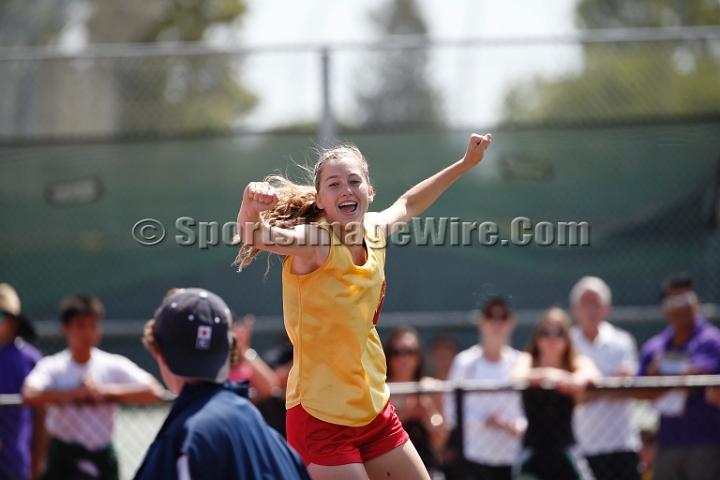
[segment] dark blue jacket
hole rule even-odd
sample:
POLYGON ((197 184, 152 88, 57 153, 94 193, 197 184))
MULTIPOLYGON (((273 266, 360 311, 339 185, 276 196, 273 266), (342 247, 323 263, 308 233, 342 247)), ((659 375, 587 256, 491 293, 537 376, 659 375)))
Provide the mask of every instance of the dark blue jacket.
POLYGON ((206 383, 200 384, 186 384, 174 403, 170 412, 135 476, 135 480, 177 479, 178 474, 176 464, 180 456, 187 455, 193 480, 209 479, 310 480, 307 472, 300 458, 276 431, 268 427, 258 411, 243 395, 247 395, 247 384, 227 383, 223 385, 206 383))

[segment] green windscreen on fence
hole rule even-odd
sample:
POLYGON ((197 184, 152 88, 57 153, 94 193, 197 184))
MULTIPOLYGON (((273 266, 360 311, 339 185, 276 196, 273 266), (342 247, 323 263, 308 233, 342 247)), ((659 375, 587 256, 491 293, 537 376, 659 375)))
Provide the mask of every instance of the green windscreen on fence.
MULTIPOLYGON (((485 295, 500 293, 511 297, 518 308, 541 308, 554 303, 566 304, 568 290, 579 277, 591 273, 605 278, 613 290, 615 304, 656 304, 659 282, 670 273, 686 269, 695 275, 703 301, 720 302, 720 241, 717 228, 720 121, 571 128, 495 129, 491 146, 481 165, 460 179, 407 231, 390 242, 387 264, 388 292, 384 308, 389 311, 442 311, 474 308, 485 295), (479 225, 486 222, 483 242, 479 225)), ((0 280, 15 285, 27 314, 39 318, 54 317, 59 299, 73 292, 92 292, 102 297, 111 318, 149 318, 167 289, 178 286, 202 286, 220 293, 238 313, 281 314, 280 261, 274 260, 267 277, 265 256, 240 274, 231 265, 238 248, 227 245, 246 184, 279 170, 298 180, 302 173, 293 163, 314 163, 313 139, 304 135, 261 134, 213 138, 0 146, 0 280), (144 246, 132 237, 132 227, 145 218, 163 223, 166 237, 158 245, 144 246)), ((367 157, 376 194, 372 209, 384 209, 411 186, 463 156, 470 132, 346 134, 344 139, 356 143, 367 157)), ((157 226, 142 230, 151 238, 157 226)))

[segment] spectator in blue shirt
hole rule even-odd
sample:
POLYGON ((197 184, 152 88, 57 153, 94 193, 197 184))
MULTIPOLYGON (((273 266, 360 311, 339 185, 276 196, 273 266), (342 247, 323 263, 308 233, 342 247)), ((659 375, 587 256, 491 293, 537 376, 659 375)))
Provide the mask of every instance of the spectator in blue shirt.
MULTIPOLYGON (((699 300, 694 290, 691 278, 685 273, 665 280, 661 288, 662 311, 669 324, 664 331, 648 340, 641 349, 640 375, 673 375, 720 374, 720 330, 710 324, 699 313, 699 300)), ((655 480, 678 480, 683 479, 708 480, 720 478, 720 409, 706 401, 703 389, 696 389, 688 391, 684 407, 672 413, 662 413, 657 439, 658 448, 655 466, 655 480)))
MULTIPOLYGON (((40 473, 43 457, 42 452, 46 437, 44 433, 44 407, 33 408, 19 405, 0 405, 0 479, 25 479, 34 478, 40 473)), ((2 283, 0 289, 0 394, 19 394, 25 378, 42 356, 41 352, 25 341, 34 339, 36 335, 34 329, 27 319, 20 314, 21 304, 17 293, 10 284, 2 283)))

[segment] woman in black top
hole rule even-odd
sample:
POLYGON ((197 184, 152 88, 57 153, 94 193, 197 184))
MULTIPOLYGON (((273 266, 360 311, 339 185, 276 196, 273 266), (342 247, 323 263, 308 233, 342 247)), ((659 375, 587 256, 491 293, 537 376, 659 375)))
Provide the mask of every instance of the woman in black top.
MULTIPOLYGON (((443 425, 442 410, 442 394, 419 394, 392 394, 390 400, 397 412, 398 417, 426 467, 432 477, 439 468, 439 463, 435 452, 445 444, 449 433, 443 425)), ((435 380, 424 375, 423 353, 419 334, 415 328, 408 326, 401 326, 392 331, 385 340, 383 346, 387 362, 387 382, 417 382, 428 384, 435 380)))
POLYGON ((575 442, 572 427, 572 416, 576 398, 589 383, 602 376, 589 358, 575 353, 569 338, 570 319, 562 309, 554 307, 546 311, 537 324, 526 351, 521 354, 514 368, 513 378, 517 380, 529 380, 529 388, 521 393, 528 424, 523 443, 525 449, 514 471, 515 478, 532 478, 544 480, 580 480, 582 476, 570 448, 575 442))

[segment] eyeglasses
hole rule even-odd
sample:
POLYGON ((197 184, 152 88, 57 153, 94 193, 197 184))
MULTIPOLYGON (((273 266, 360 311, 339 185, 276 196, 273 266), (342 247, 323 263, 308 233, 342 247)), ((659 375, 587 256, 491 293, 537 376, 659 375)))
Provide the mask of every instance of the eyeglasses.
POLYGON ((693 292, 686 292, 686 293, 675 295, 670 296, 663 299, 661 304, 662 308, 670 309, 691 306, 695 305, 698 301, 697 295, 693 292))
POLYGON ((496 312, 497 313, 486 314, 482 317, 488 320, 492 320, 505 321, 509 319, 509 316, 507 312, 498 313, 496 312))
POLYGON ((538 331, 538 337, 547 338, 554 336, 564 338, 566 335, 566 330, 562 328, 558 328, 554 329, 550 328, 544 328, 538 331))
POLYGON ((388 356, 413 356, 417 354, 419 350, 415 349, 389 349, 388 352, 388 356))

